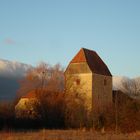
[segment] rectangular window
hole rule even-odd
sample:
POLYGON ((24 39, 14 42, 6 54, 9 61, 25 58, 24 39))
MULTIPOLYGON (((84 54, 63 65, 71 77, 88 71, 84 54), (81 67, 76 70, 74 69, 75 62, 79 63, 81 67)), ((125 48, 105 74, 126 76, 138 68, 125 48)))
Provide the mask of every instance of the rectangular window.
POLYGON ((108 85, 107 84, 107 80, 105 78, 104 80, 104 86, 108 85))
POLYGON ((76 84, 79 85, 80 85, 80 79, 76 79, 76 84))

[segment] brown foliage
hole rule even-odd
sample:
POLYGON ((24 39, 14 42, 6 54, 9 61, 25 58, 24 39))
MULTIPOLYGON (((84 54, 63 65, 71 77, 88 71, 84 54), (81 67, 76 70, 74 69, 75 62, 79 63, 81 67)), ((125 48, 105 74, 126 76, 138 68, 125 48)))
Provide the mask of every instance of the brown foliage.
POLYGON ((65 107, 64 94, 62 91, 61 93, 59 92, 44 90, 43 92, 44 93, 40 95, 42 96, 38 96, 38 98, 40 102, 40 104, 38 108, 40 113, 42 117, 42 121, 45 123, 46 127, 53 128, 51 127, 55 128, 59 128, 64 127, 64 115, 65 107))
POLYGON ((112 108, 108 108, 104 113, 105 119, 105 125, 106 129, 116 130, 116 124, 117 126, 117 132, 133 132, 139 130, 140 130, 140 101, 131 98, 127 95, 126 95, 120 91, 114 94, 117 94, 117 99, 115 95, 114 98, 114 104, 112 108), (115 102, 117 101, 117 107, 115 103, 115 102), (116 121, 117 119, 117 123, 116 121))
POLYGON ((56 64, 55 66, 51 66, 48 64, 42 62, 35 68, 27 72, 27 73, 24 79, 20 81, 20 89, 18 91, 18 96, 20 96, 20 97, 27 94, 30 91, 34 90, 39 89, 43 90, 44 88, 48 90, 60 92, 62 92, 64 88, 64 80, 63 69, 60 64, 56 64))
POLYGON ((41 116, 41 120, 45 126, 53 128, 61 128, 65 126, 68 128, 93 127, 93 123, 96 128, 102 128, 103 126, 107 129, 112 130, 116 130, 116 121, 117 123, 117 131, 128 132, 135 131, 140 129, 140 102, 132 99, 127 96, 123 93, 119 92, 117 98, 117 105, 116 102, 116 96, 114 96, 114 105, 107 108, 102 114, 94 113, 94 119, 92 118, 93 116, 92 112, 88 111, 86 105, 86 100, 85 93, 82 93, 82 87, 83 85, 76 86, 74 89, 74 83, 72 83, 76 80, 71 77, 67 77, 67 86, 64 92, 64 79, 63 70, 60 65, 51 66, 42 62, 38 67, 29 71, 26 76, 21 83, 21 86, 18 93, 20 96, 26 94, 30 91, 34 90, 37 98, 40 104, 35 104, 35 108, 41 116))
MULTIPOLYGON (((28 91, 33 91, 37 100, 38 100, 39 104, 34 104, 33 108, 39 115, 39 117, 38 118, 44 123, 42 124, 48 127, 62 127, 62 124, 64 127, 63 119, 64 121, 64 114, 63 116, 64 108, 64 92, 63 94, 64 87, 64 83, 63 68, 58 64, 54 66, 50 66, 50 65, 44 63, 40 63, 37 67, 28 72, 24 79, 22 80, 21 85, 21 86, 18 93, 20 95, 19 96, 28 94, 30 92, 28 91)), ((25 114, 27 114, 26 111, 25 114)))

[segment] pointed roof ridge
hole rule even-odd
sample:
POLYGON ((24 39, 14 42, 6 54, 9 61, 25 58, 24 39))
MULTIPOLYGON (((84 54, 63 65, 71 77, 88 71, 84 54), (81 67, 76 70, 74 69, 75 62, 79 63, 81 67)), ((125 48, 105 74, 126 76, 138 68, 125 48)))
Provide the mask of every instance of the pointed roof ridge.
POLYGON ((82 62, 86 62, 85 49, 86 48, 81 48, 80 50, 74 57, 71 61, 70 63, 77 63, 82 62))
POLYGON ((85 48, 81 48, 80 50, 75 56, 70 63, 76 63, 87 62, 88 65, 92 72, 98 74, 110 76, 112 76, 110 71, 109 70, 107 66, 104 62, 95 51, 85 48))
POLYGON ((82 47, 84 48, 80 48, 85 51, 90 51, 94 52, 96 51, 86 48, 82 47))

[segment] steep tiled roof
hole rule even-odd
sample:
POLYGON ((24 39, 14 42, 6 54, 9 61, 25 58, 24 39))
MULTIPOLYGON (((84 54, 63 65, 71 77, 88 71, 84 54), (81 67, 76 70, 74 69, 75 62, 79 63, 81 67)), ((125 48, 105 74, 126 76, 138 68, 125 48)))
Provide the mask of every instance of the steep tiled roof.
POLYGON ((87 61, 86 58, 84 49, 82 48, 76 55, 72 60, 71 63, 73 63, 86 62, 87 61))
POLYGON ((92 72, 94 73, 103 75, 112 76, 107 66, 103 61, 98 55, 95 51, 86 49, 84 48, 82 48, 72 60, 70 63, 74 63, 87 62, 88 65, 92 72))
POLYGON ((24 98, 38 98, 40 94, 41 96, 42 94, 43 93, 49 91, 46 89, 36 89, 32 90, 25 95, 21 97, 24 98))

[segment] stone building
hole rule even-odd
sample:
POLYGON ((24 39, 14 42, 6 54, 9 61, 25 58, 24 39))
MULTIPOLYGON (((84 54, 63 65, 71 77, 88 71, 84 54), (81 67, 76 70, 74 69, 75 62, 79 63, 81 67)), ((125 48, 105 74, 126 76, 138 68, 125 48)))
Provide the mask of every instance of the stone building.
POLYGON ((15 107, 15 112, 16 118, 21 118, 19 119, 23 118, 26 119, 24 118, 31 119, 35 119, 40 117, 40 113, 39 115, 36 108, 39 106, 39 102, 36 96, 36 91, 34 90, 32 91, 31 91, 27 94, 26 95, 21 97, 15 107))
POLYGON ((95 111, 100 113, 108 106, 112 104, 112 76, 107 66, 103 61, 98 55, 95 51, 90 50, 83 48, 82 48, 71 61, 68 66, 65 72, 66 87, 65 87, 67 92, 71 90, 78 89, 82 94, 86 95, 87 107, 94 112, 95 111))

